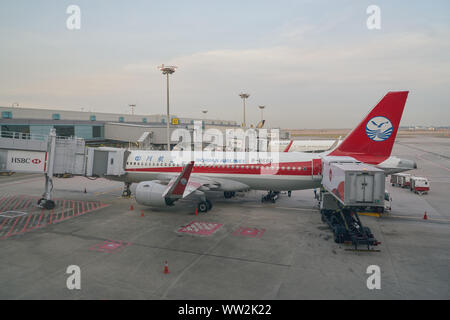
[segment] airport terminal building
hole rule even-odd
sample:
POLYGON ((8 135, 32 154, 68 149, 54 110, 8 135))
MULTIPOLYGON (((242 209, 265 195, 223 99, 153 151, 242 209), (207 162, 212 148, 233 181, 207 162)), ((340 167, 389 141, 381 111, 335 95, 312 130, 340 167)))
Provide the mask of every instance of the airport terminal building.
MULTIPOLYGON (((92 145, 101 144, 113 144, 136 143, 143 134, 147 132, 152 145, 162 148, 167 142, 166 115, 139 115, 93 112, 14 107, 0 107, 0 134, 4 136, 11 132, 35 135, 48 135, 51 129, 56 129, 57 136, 70 137, 77 137, 85 139, 87 143, 92 145)), ((229 128, 238 128, 239 124, 234 121, 206 119, 202 120, 204 128, 215 128, 222 130, 229 128)), ((171 131, 180 128, 192 129, 195 121, 200 119, 184 118, 173 115, 171 119, 171 131)))

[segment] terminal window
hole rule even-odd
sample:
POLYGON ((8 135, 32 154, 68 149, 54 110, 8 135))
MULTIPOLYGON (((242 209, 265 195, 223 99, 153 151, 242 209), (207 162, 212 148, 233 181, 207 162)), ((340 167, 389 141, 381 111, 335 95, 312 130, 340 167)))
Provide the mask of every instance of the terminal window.
POLYGON ((70 137, 75 136, 75 130, 74 126, 55 126, 56 131, 56 135, 62 137, 70 137))
POLYGON ((93 132, 92 134, 93 138, 101 138, 102 136, 102 132, 101 132, 102 127, 100 126, 93 126, 92 128, 93 132))
POLYGON ((56 113, 52 115, 52 119, 55 120, 60 120, 60 114, 58 114, 56 113))
POLYGON ((10 111, 3 111, 2 114, 2 118, 5 119, 12 119, 12 112, 10 111))

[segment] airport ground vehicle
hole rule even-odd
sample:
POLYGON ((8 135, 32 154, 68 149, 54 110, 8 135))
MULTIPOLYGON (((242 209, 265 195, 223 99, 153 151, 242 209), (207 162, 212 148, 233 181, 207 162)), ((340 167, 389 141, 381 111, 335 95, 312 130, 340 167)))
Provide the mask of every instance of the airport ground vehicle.
POLYGON ((429 192, 430 188, 430 184, 427 178, 419 177, 411 177, 411 181, 410 190, 418 194, 425 194, 429 192))
POLYGON ((351 242, 357 250, 358 245, 366 245, 369 251, 372 246, 376 246, 378 242, 374 237, 369 228, 362 225, 357 212, 369 208, 380 212, 384 212, 385 188, 385 178, 384 171, 375 167, 366 164, 353 162, 349 159, 344 157, 328 157, 324 159, 324 167, 322 183, 322 189, 319 197, 322 220, 328 224, 334 233, 334 240, 338 243, 351 242))
POLYGON ((395 174, 392 174, 390 178, 390 183, 394 186, 405 188, 409 188, 411 184, 411 174, 405 173, 399 173, 395 174))

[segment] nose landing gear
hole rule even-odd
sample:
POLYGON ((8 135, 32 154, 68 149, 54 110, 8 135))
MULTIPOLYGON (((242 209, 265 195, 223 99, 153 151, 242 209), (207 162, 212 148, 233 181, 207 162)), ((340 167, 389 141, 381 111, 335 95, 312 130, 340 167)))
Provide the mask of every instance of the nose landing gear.
POLYGON ((127 183, 126 181, 122 195, 123 198, 130 198, 131 194, 131 190, 130 189, 131 183, 127 183))

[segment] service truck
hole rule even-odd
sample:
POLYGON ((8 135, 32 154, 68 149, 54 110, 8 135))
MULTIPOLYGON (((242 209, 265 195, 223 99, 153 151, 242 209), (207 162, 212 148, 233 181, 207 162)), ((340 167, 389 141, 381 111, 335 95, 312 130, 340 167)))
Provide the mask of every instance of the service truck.
POLYGON ((333 231, 334 235, 334 239, 336 243, 352 243, 356 250, 359 244, 367 245, 367 250, 372 250, 372 247, 379 244, 368 227, 363 226, 357 212, 364 210, 374 210, 380 213, 384 211, 385 189, 385 176, 384 171, 369 165, 354 161, 339 161, 333 157, 323 158, 322 186, 319 198, 319 202, 322 221, 326 222, 333 231))
POLYGON ((392 186, 395 186, 403 188, 409 188, 411 183, 411 174, 403 173, 399 173, 395 174, 392 174, 390 180, 390 184, 391 182, 392 186))
POLYGON ((430 189, 430 184, 427 178, 421 177, 412 177, 411 179, 411 183, 410 190, 416 193, 421 195, 425 193, 428 193, 430 189))

